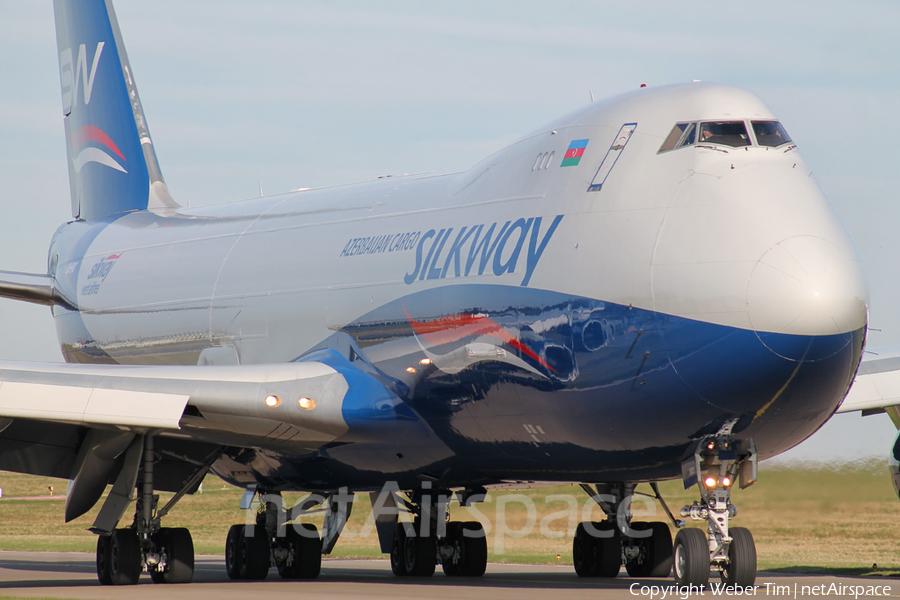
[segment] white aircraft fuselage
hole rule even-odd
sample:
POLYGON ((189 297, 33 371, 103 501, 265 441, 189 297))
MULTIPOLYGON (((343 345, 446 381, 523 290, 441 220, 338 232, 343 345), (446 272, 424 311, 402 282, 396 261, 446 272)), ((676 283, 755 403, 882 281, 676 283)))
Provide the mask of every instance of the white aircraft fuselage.
MULTIPOLYGON (((865 341, 867 292, 852 244, 792 142, 766 141, 760 125, 777 119, 754 95, 738 89, 705 82, 641 90, 591 105, 535 131, 462 173, 381 178, 372 182, 303 191, 212 207, 133 211, 61 226, 50 247, 49 272, 66 302, 53 307, 61 347, 68 362, 168 365, 285 363, 330 350, 334 360, 361 365, 404 403, 390 418, 419 422, 421 435, 399 440, 389 430, 337 440, 313 452, 291 445, 289 431, 272 431, 281 444, 221 458, 213 468, 227 480, 285 489, 375 489, 388 479, 410 483, 425 474, 449 487, 507 480, 632 481, 677 477, 697 441, 732 421, 737 438, 754 439, 761 459, 785 451, 815 432, 837 408, 853 380, 865 341), (744 124, 744 140, 700 139, 704 123, 744 124)), ((344 404, 343 415, 351 430, 377 418, 376 409, 344 404)), ((232 437, 184 423, 195 438, 228 445, 232 437)))

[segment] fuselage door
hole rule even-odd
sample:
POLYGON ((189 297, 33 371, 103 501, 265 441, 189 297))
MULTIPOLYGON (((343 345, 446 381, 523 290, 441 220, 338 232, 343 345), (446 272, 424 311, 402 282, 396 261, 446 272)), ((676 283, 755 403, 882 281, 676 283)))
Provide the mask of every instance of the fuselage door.
POLYGON ((637 123, 627 123, 622 126, 610 147, 590 185, 587 191, 599 191, 605 182, 609 174, 629 140, 637 126, 637 123))

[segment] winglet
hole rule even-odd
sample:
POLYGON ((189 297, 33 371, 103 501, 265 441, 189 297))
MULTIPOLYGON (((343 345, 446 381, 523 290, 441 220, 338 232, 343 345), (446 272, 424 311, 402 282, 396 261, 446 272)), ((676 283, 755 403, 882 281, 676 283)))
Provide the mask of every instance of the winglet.
POLYGON ((63 110, 66 134, 73 217, 85 220, 103 219, 119 213, 136 210, 168 211, 178 207, 169 194, 161 174, 111 0, 54 0, 63 110))

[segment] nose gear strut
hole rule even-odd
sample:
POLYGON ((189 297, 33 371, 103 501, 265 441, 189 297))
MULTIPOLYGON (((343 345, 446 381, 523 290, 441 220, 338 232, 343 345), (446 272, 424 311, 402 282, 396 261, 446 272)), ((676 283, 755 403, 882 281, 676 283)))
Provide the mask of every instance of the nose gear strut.
POLYGON ((754 585, 757 568, 756 549, 750 530, 740 527, 729 527, 729 521, 738 513, 730 498, 732 486, 737 479, 742 490, 757 480, 757 454, 753 438, 745 441, 733 437, 732 432, 735 421, 730 421, 715 434, 704 437, 698 444, 693 456, 682 464, 682 474, 686 490, 696 483, 700 490, 700 500, 681 508, 680 516, 707 522, 707 532, 694 528, 681 529, 674 542, 674 568, 676 582, 680 585, 700 586, 708 583, 710 570, 718 572, 724 584, 744 587, 754 585))

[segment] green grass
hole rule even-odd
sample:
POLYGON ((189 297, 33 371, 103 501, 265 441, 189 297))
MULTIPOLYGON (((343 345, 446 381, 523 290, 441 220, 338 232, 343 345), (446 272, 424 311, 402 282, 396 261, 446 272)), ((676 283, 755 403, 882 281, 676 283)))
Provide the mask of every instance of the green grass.
MULTIPOLYGON (((832 468, 763 468, 759 483, 745 490, 735 490, 732 497, 739 513, 733 524, 750 528, 757 543, 760 569, 795 573, 828 573, 888 575, 900 571, 900 502, 894 494, 886 467, 881 462, 832 468)), ((504 524, 515 533, 528 524, 529 514, 523 499, 533 507, 534 529, 521 537, 497 537, 493 531, 488 535, 489 559, 496 562, 547 563, 571 563, 571 535, 584 510, 586 495, 574 484, 521 492, 491 493, 492 502, 475 505, 497 527, 497 506, 506 503, 504 524), (560 514, 569 505, 563 500, 546 501, 552 495, 564 495, 578 501, 575 514, 560 514)), ((4 499, 0 501, 0 550, 23 550, 94 551, 97 538, 87 531, 100 507, 69 524, 63 523, 63 500, 14 500, 9 497, 46 495, 51 484, 56 495, 64 493, 67 482, 0 472, 4 499)), ((246 522, 246 515, 238 508, 242 492, 210 476, 204 482, 203 493, 184 498, 165 520, 165 525, 190 527, 198 554, 223 554, 226 531, 231 524, 246 522)), ((362 558, 382 557, 373 528, 367 538, 353 535, 366 528, 370 512, 368 498, 358 496, 354 511, 332 556, 362 558)), ((697 498, 696 489, 685 491, 679 481, 661 483, 662 494, 674 512, 697 498)), ((663 512, 654 502, 655 516, 640 516, 636 520, 666 520, 663 512)), ((451 511, 452 518, 473 519, 456 506, 451 511)), ((305 494, 285 494, 285 503, 291 505, 305 494)), ((602 514, 595 508, 592 519, 599 520, 602 514)), ((311 519, 321 528, 321 516, 311 519)), ((162 494, 161 504, 171 495, 162 494)))

